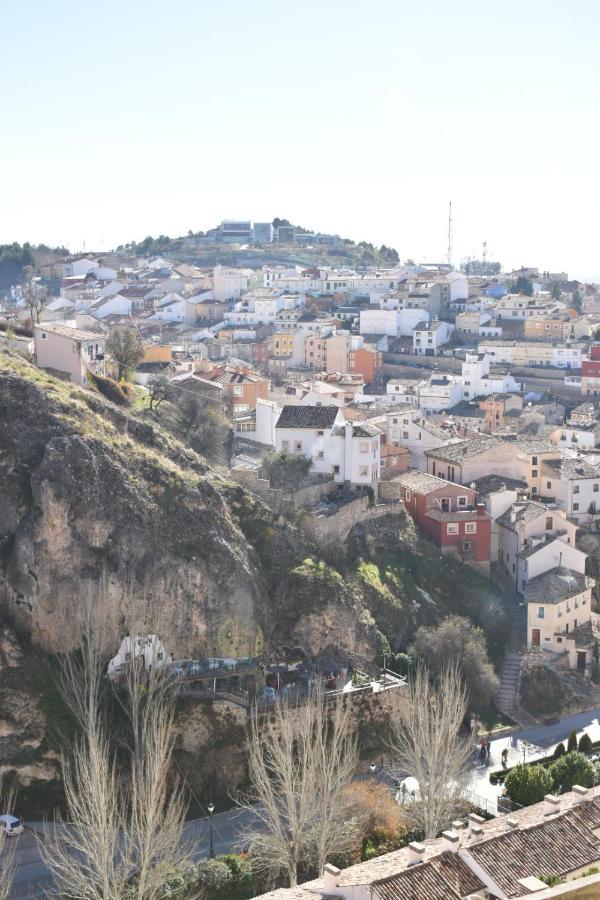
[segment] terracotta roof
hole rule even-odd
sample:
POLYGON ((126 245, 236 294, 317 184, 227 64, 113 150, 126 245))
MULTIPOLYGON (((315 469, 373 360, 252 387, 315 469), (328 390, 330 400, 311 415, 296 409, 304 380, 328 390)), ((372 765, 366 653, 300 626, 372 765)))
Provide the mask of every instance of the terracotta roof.
POLYGON ((461 463, 472 457, 476 456, 502 444, 501 440, 492 436, 483 436, 481 437, 467 440, 430 450, 425 451, 425 456, 447 461, 451 463, 461 463))
POLYGON ((557 567, 531 579, 524 587, 524 598, 526 602, 553 604, 557 603, 582 593, 593 585, 593 579, 569 569, 557 567))
POLYGON ((484 887, 483 883, 453 852, 446 852, 428 862, 413 866, 396 875, 372 884, 373 896, 382 900, 434 900, 450 900, 450 898, 462 898, 484 887))
POLYGON ((598 861, 600 850, 598 839, 586 828, 577 812, 573 811, 569 816, 558 816, 527 829, 516 829, 501 836, 469 847, 469 852, 473 859, 486 870, 508 898, 522 896, 523 887, 518 880, 531 876, 550 875, 564 876, 573 871, 598 861))

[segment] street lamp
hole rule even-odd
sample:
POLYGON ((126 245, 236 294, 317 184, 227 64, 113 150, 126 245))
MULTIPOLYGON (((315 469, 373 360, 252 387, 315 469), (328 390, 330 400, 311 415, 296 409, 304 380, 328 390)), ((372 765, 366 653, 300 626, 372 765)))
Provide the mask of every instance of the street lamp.
POLYGON ((212 802, 208 804, 209 822, 209 832, 210 836, 209 841, 209 859, 214 859, 215 857, 214 849, 213 844, 213 823, 212 818, 215 808, 212 802))

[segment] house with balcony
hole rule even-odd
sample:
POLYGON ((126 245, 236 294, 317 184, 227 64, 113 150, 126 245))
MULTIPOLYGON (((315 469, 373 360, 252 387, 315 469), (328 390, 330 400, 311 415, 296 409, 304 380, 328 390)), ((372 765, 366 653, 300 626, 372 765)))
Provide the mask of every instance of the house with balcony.
POLYGON ((34 342, 36 363, 41 368, 45 369, 58 376, 82 386, 89 384, 94 374, 105 375, 105 337, 103 333, 82 330, 62 324, 48 322, 34 325, 34 342))
POLYGON ((452 483, 417 470, 412 470, 396 477, 393 481, 400 487, 400 496, 407 510, 419 528, 445 554, 451 554, 485 573, 489 572, 492 521, 483 504, 477 501, 476 490, 452 483))
POLYGON ((579 524, 589 524, 600 518, 600 470, 583 457, 564 457, 561 459, 548 461, 542 464, 542 489, 545 496, 553 499, 565 512, 568 517, 579 524))

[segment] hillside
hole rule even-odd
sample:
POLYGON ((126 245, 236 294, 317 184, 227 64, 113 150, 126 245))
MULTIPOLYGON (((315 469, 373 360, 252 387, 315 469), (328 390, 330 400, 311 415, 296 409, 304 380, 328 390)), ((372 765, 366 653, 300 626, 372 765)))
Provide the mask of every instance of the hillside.
POLYGON ((81 597, 90 590, 103 608, 118 640, 131 595, 143 600, 144 626, 160 634, 169 651, 179 658, 206 654, 243 656, 262 652, 268 657, 297 654, 369 665, 389 641, 393 652, 405 648, 419 624, 435 622, 447 612, 464 613, 501 639, 504 614, 490 584, 466 568, 440 556, 434 546, 419 538, 402 512, 354 528, 336 562, 326 561, 300 530, 281 522, 266 506, 142 414, 126 414, 97 395, 52 378, 15 355, 0 352, 0 626, 4 620, 7 663, 0 648, 0 755, 8 766, 43 766, 50 746, 44 717, 53 704, 40 698, 48 686, 46 654, 77 639, 77 619, 81 597), (69 635, 57 623, 57 605, 65 605, 73 628, 69 635), (29 749, 23 758, 23 736, 29 749))

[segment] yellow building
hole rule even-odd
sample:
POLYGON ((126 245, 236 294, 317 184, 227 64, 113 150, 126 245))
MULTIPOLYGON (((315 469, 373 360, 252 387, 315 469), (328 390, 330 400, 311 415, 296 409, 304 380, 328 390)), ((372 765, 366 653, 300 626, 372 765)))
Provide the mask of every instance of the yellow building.
POLYGON ((292 355, 293 351, 294 337, 292 333, 288 332, 275 332, 272 336, 270 340, 272 344, 271 355, 277 357, 288 357, 292 355))
POLYGON ((170 363, 172 360, 172 351, 169 345, 150 345, 145 347, 144 353, 143 362, 148 363, 155 363, 159 362, 170 363))

